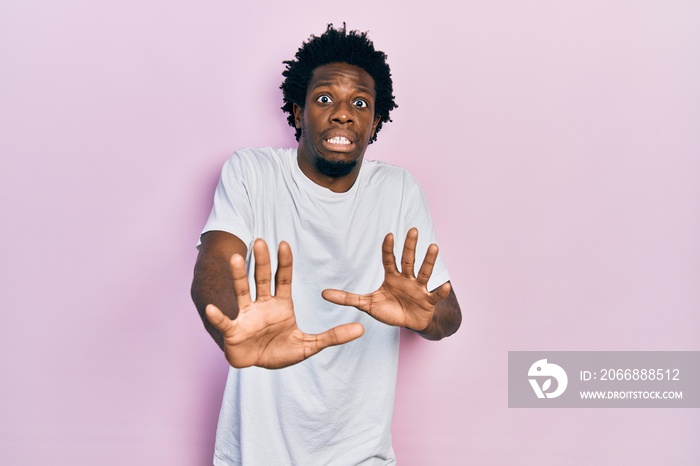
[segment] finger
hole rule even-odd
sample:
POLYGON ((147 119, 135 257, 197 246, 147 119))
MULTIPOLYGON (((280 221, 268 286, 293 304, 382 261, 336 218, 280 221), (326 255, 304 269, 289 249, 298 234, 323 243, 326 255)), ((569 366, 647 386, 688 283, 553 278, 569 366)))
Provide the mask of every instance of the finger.
POLYGON ((275 293, 278 298, 291 299, 291 289, 293 257, 292 255, 291 248, 288 243, 282 241, 279 246, 278 253, 278 266, 275 278, 276 289, 275 293))
POLYGON ((429 294, 429 302, 433 305, 435 305, 446 298, 450 293, 451 289, 451 285, 449 282, 445 282, 445 283, 436 289, 436 290, 429 294))
POLYGON ((385 237, 383 241, 382 248, 382 260, 386 275, 387 274, 399 273, 396 267, 396 259, 394 253, 394 238, 392 233, 388 233, 385 237))
POLYGON ((417 277, 417 281, 422 285, 427 285, 428 282, 432 274, 435 263, 439 252, 439 247, 435 244, 431 244, 428 248, 427 252, 420 269, 417 277))
POLYGON ((255 259, 255 265, 254 276, 256 287, 256 301, 265 301, 271 298, 270 290, 271 282, 271 268, 269 252, 266 242, 261 239, 256 239, 253 246, 253 250, 255 259))
POLYGON ((411 228, 407 233, 403 249, 401 261, 401 265, 402 269, 400 273, 413 279, 414 275, 415 254, 418 237, 418 230, 415 228, 411 228))
POLYGON ((334 346, 344 344, 356 339, 364 334, 364 327, 358 323, 350 323, 338 326, 316 335, 307 335, 305 339, 304 358, 311 356, 330 346, 334 346))
POLYGON ((347 292, 342 290, 330 289, 326 289, 322 291, 322 297, 326 300, 335 304, 349 306, 353 306, 363 311, 368 312, 370 309, 371 299, 369 295, 361 295, 347 292))
POLYGON ((248 279, 244 258, 238 254, 234 254, 231 259, 230 263, 232 274, 234 291, 236 295, 239 308, 239 310, 249 305, 251 301, 248 279))
POLYGON ((234 326, 234 322, 223 313, 219 308, 212 304, 206 305, 205 312, 206 316, 209 321, 216 329, 225 334, 228 330, 234 326))

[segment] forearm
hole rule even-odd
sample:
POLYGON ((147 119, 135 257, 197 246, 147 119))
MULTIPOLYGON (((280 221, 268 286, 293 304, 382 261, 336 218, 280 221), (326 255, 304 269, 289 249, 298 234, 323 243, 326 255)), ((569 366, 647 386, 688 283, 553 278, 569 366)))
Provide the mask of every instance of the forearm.
POLYGON ((230 273, 228 260, 219 256, 198 261, 195 268, 191 291, 192 299, 207 331, 218 345, 223 349, 223 336, 217 329, 212 326, 205 314, 207 304, 213 304, 231 319, 235 319, 238 313, 237 305, 233 289, 233 283, 230 273))
POLYGON ((449 295, 437 304, 432 320, 424 330, 415 332, 424 338, 430 340, 439 340, 453 334, 459 329, 462 319, 461 310, 453 289, 451 289, 449 295))
POLYGON ((205 312, 207 305, 213 304, 232 320, 238 316, 238 308, 233 287, 233 282, 230 265, 230 257, 237 253, 245 257, 246 249, 242 242, 231 235, 221 232, 209 232, 203 236, 202 243, 195 267, 191 291, 191 296, 206 329, 218 345, 223 349, 223 336, 217 329, 213 327, 207 318, 205 312))

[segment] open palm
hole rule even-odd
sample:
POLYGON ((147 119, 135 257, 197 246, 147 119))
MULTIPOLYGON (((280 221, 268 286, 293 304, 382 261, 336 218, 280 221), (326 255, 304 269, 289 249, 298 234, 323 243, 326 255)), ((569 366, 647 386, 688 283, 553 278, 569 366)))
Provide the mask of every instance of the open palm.
POLYGON ((450 286, 449 281, 430 293, 427 287, 438 253, 438 247, 434 244, 430 245, 417 276, 414 275, 415 253, 419 233, 415 227, 408 231, 404 245, 401 262, 401 271, 397 270, 394 252, 394 241, 393 234, 387 234, 382 245, 382 257, 385 273, 384 283, 374 292, 362 295, 334 289, 325 289, 322 294, 325 299, 336 304, 353 306, 367 313, 379 321, 389 325, 405 327, 418 331, 426 329, 431 321, 437 304, 450 294, 450 286))
POLYGON ((244 259, 238 253, 232 257, 230 262, 234 289, 238 305, 238 316, 233 320, 226 316, 214 304, 209 304, 206 309, 207 319, 224 335, 224 351, 227 359, 233 367, 242 368, 252 366, 257 366, 274 369, 293 365, 315 354, 329 346, 338 345, 351 341, 361 336, 364 330, 361 324, 351 323, 338 326, 316 335, 303 333, 297 326, 291 295, 292 269, 293 258, 290 246, 285 242, 280 243, 278 253, 278 267, 275 277, 275 296, 271 295, 271 265, 267 244, 261 238, 254 242, 256 299, 252 301, 244 259))

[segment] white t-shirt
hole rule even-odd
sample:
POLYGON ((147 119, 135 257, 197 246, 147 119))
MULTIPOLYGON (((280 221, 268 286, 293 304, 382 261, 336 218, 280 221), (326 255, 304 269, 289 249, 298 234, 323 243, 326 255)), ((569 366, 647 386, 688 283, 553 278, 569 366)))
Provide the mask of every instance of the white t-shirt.
MULTIPOLYGON (((395 463, 390 431, 398 358, 399 329, 379 322, 354 308, 335 305, 324 300, 321 295, 322 289, 333 288, 362 294, 375 291, 382 283, 384 275, 381 257, 381 245, 386 233, 393 232, 395 239, 395 255, 399 263, 406 233, 413 226, 420 230, 415 264, 417 272, 429 244, 437 242, 426 201, 418 183, 406 170, 377 161, 363 161, 357 181, 348 192, 336 193, 316 184, 305 176, 298 166, 296 149, 263 148, 238 150, 224 165, 215 195, 214 206, 203 231, 219 230, 233 233, 249 247, 247 260, 251 290, 254 297, 252 242, 262 237, 269 245, 273 274, 277 266, 277 246, 282 239, 290 244, 293 256, 292 294, 298 327, 306 333, 319 333, 342 323, 361 322, 365 328, 364 336, 347 344, 329 348, 294 366, 277 370, 256 368, 230 369, 219 419, 214 461, 215 465, 383 465, 395 463)), ((428 287, 431 291, 450 279, 439 255, 428 287)))

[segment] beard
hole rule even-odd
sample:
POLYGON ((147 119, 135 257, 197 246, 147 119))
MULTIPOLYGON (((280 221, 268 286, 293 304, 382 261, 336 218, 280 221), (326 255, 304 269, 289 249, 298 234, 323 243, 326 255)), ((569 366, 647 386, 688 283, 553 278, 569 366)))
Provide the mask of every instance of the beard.
POLYGON ((343 177, 349 174, 354 169, 357 164, 357 160, 348 161, 338 160, 332 161, 326 160, 318 156, 313 163, 317 171, 323 175, 335 178, 343 177))

